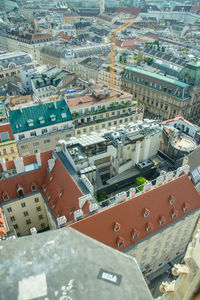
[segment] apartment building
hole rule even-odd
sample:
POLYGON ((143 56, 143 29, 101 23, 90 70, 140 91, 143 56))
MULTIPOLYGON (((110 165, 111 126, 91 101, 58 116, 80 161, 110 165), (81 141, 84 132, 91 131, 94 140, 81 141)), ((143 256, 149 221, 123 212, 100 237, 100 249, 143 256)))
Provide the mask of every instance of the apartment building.
POLYGON ((11 130, 11 127, 9 122, 2 122, 4 123, 0 123, 0 158, 4 158, 7 161, 9 161, 19 157, 16 142, 14 138, 13 134, 11 130))
MULTIPOLYGON (((199 113, 200 105, 200 101, 196 91, 194 96, 189 83, 183 82, 169 76, 165 76, 152 71, 152 72, 146 70, 138 67, 137 68, 128 66, 126 67, 122 77, 122 88, 126 91, 132 93, 135 99, 144 106, 144 115, 149 116, 153 118, 158 118, 163 120, 172 119, 177 115, 181 115, 189 121, 195 118, 199 113), (194 105, 195 111, 193 108, 194 105)), ((188 70, 190 66, 188 63, 188 70)))
POLYGON ((56 67, 52 67, 46 71, 41 74, 33 74, 31 81, 32 90, 37 99, 42 100, 40 101, 47 100, 57 100, 59 96, 58 96, 61 89, 68 87, 77 77, 74 73, 69 73, 68 71, 62 70, 56 67))
MULTIPOLYGON (((45 228, 39 218, 40 210, 34 209, 38 224, 23 213, 28 211, 29 196, 34 203, 39 191, 44 199, 49 228, 53 228, 67 225, 115 249, 136 257, 142 271, 146 274, 150 274, 171 261, 179 255, 183 254, 195 228, 199 216, 200 202, 200 196, 188 176, 189 169, 187 165, 174 172, 169 172, 158 177, 154 183, 146 182, 141 189, 131 187, 128 191, 120 192, 110 199, 97 203, 93 195, 93 187, 89 179, 83 174, 78 174, 76 166, 66 149, 58 146, 57 151, 51 151, 16 159, 12 163, 1 161, 1 174, 0 186, 2 191, 1 200, 1 206, 10 226, 14 226, 18 229, 17 219, 19 224, 23 214, 23 228, 26 228, 26 235, 33 225, 38 229, 45 228), (20 204, 15 208, 15 202, 20 204), (18 210, 20 215, 14 215, 18 210), (101 224, 101 230, 98 229, 101 224)), ((34 205, 38 206, 37 201, 34 205)))
POLYGON ((67 139, 74 135, 74 127, 72 123, 72 118, 71 113, 67 104, 65 100, 61 100, 54 102, 49 102, 42 104, 29 106, 18 109, 14 109, 9 111, 9 119, 11 126, 12 132, 17 144, 18 151, 20 156, 23 156, 38 152, 50 150, 56 148, 60 139, 67 139))
POLYGON ((57 47, 51 46, 45 47, 41 50, 41 54, 43 63, 50 66, 54 66, 56 65, 71 72, 75 72, 79 71, 80 66, 79 65, 80 62, 89 57, 96 56, 104 55, 109 53, 110 49, 110 45, 106 43, 102 44, 99 44, 79 47, 67 48, 63 45, 57 45, 57 47))
POLYGON ((109 184, 114 182, 118 183, 127 176, 127 179, 133 175, 140 176, 140 172, 142 169, 146 170, 150 162, 149 168, 154 165, 153 161, 148 160, 156 155, 159 149, 162 131, 162 127, 158 121, 148 120, 143 121, 139 120, 139 121, 126 125, 121 125, 120 128, 112 128, 108 130, 104 130, 100 133, 93 132, 89 135, 82 135, 78 138, 72 137, 66 142, 60 141, 66 151, 68 151, 74 161, 74 163, 81 174, 85 174, 91 182, 96 188, 101 187, 102 183, 96 179, 99 173, 102 182, 109 184), (137 165, 140 167, 140 171, 136 169, 137 165), (119 177, 123 172, 123 177, 119 177))
POLYGON ((27 53, 20 51, 13 51, 15 52, 8 53, 6 52, 2 54, 0 54, 0 78, 6 78, 10 76, 14 76, 19 74, 20 73, 20 69, 22 65, 25 65, 32 62, 30 55, 27 54, 27 53))
POLYGON ((82 134, 89 134, 93 131, 99 132, 103 129, 109 129, 114 126, 114 127, 118 127, 122 124, 128 125, 128 123, 143 119, 143 110, 138 108, 137 102, 132 100, 132 95, 128 93, 105 87, 95 84, 89 84, 89 93, 84 96, 76 98, 68 98, 68 104, 72 114, 73 122, 75 125, 75 136, 78 137, 82 134))
POLYGON ((16 51, 17 50, 26 52, 31 55, 32 59, 37 62, 41 64, 42 62, 42 58, 40 54, 40 49, 41 49, 45 46, 50 45, 55 43, 51 35, 38 32, 32 32, 12 31, 13 30, 8 31, 2 30, 0 34, 0 46, 2 50, 12 51, 16 51))

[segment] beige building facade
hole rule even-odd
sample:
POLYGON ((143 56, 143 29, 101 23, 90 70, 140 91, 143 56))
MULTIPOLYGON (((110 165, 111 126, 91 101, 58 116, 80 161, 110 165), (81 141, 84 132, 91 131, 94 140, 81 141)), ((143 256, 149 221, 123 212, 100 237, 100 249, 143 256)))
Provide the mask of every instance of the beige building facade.
POLYGON ((36 228, 37 232, 43 231, 52 228, 57 227, 53 221, 53 217, 47 206, 41 193, 37 192, 29 196, 14 200, 8 203, 4 202, 2 206, 4 212, 9 226, 9 228, 14 228, 18 236, 22 236, 29 235, 31 228, 36 228))

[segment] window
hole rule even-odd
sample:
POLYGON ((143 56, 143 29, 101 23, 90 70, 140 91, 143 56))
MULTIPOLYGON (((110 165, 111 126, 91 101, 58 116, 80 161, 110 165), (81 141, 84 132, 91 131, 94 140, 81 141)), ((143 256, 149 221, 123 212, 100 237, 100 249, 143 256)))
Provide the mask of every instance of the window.
POLYGON ((12 153, 14 153, 14 148, 12 146, 10 149, 11 154, 12 153))
POLYGON ((46 143, 50 143, 50 139, 46 139, 45 141, 44 139, 44 145, 46 143))
POLYGON ((36 131, 34 131, 30 133, 30 136, 33 136, 31 137, 36 136, 36 131))
POLYGON ((42 134, 43 134, 47 133, 47 129, 42 129, 42 134))
POLYGON ((143 210, 143 214, 144 218, 148 217, 150 215, 150 211, 146 208, 143 210))
POLYGON ((9 213, 12 212, 12 208, 10 207, 8 207, 7 210, 9 213))
POLYGON ((25 210, 24 215, 24 216, 28 216, 29 215, 27 210, 26 212, 25 210))
POLYGON ((33 146, 38 146, 39 144, 39 142, 35 142, 34 144, 33 142, 33 146))
POLYGON ((146 231, 149 232, 152 230, 152 226, 147 225, 146 227, 146 231))
POLYGON ((21 134, 17 137, 19 137, 19 140, 21 140, 25 138, 25 135, 23 134, 21 134))
POLYGON ((5 201, 9 200, 9 197, 7 193, 3 195, 3 200, 5 201))
POLYGON ((134 229, 132 232, 132 239, 137 239, 139 236, 139 232, 138 231, 134 229))
POLYGON ((120 230, 120 224, 116 222, 115 221, 113 228, 114 231, 117 232, 120 230))
POLYGON ((10 219, 11 221, 15 221, 15 217, 13 216, 11 216, 10 219))
POLYGON ((23 145, 22 144, 21 149, 27 149, 28 147, 28 145, 23 145))
POLYGON ((3 149, 3 154, 7 154, 7 150, 5 149, 3 149))
POLYGON ((29 219, 27 220, 26 221, 27 226, 28 225, 31 224, 31 220, 29 219))
POLYGON ((18 229, 18 225, 16 224, 13 225, 14 229, 18 229))
POLYGON ((49 179, 51 182, 53 180, 53 176, 52 175, 49 179))
POLYGON ((39 220, 42 220, 43 219, 43 215, 39 215, 39 220))
POLYGON ((34 184, 31 185, 31 190, 34 191, 38 190, 37 189, 36 185, 34 184))
POLYGON ((108 126, 111 126, 111 122, 110 123, 109 121, 108 126))
POLYGON ((26 203, 24 202, 20 204, 22 205, 21 206, 22 208, 26 206, 26 203))
POLYGON ((170 195, 168 201, 169 199, 169 204, 172 205, 175 203, 176 198, 172 195, 170 195))
POLYGON ((45 223, 42 223, 41 226, 42 229, 46 228, 45 227, 45 223))
POLYGON ((37 211, 41 211, 41 207, 39 206, 35 209, 37 209, 37 211))
POLYGON ((38 203, 39 202, 39 198, 38 197, 34 199, 35 203, 38 203))
POLYGON ((124 241, 122 241, 117 244, 118 247, 122 247, 124 245, 124 241))

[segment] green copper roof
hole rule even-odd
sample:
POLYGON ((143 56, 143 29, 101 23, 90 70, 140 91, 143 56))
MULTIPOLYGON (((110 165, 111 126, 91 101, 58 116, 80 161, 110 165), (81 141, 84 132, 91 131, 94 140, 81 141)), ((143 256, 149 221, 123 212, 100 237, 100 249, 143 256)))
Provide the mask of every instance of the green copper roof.
POLYGON ((134 67, 129 66, 124 69, 130 71, 135 72, 142 75, 148 76, 155 79, 163 81, 168 83, 173 84, 182 88, 187 88, 189 87, 188 84, 182 82, 171 78, 166 76, 155 73, 153 73, 149 71, 143 70, 145 69, 141 69, 134 67))
POLYGON ((183 68, 179 73, 179 79, 183 81, 183 82, 187 82, 188 84, 195 85, 195 86, 200 84, 200 61, 197 61, 193 62, 187 63, 186 67, 183 68))
POLYGON ((55 124, 64 122, 72 120, 71 113, 68 106, 64 100, 59 100, 61 101, 56 101, 56 106, 53 101, 48 103, 22 108, 23 109, 11 110, 9 113, 9 119, 11 126, 13 134, 20 133, 20 132, 29 131, 37 128, 49 126, 55 124))

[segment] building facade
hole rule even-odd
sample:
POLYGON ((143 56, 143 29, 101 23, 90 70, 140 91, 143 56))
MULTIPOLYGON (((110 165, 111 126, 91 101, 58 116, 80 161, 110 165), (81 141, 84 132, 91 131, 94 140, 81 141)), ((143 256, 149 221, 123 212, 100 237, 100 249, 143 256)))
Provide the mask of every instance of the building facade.
POLYGON ((31 58, 28 54, 21 51, 13 51, 15 52, 1 54, 0 57, 0 78, 6 78, 10 76, 14 76, 19 75, 21 66, 32 62, 31 58))
POLYGON ((29 155, 33 153, 38 152, 50 150, 56 148, 60 139, 66 139, 74 135, 74 127, 72 121, 71 113, 64 99, 59 101, 46 103, 45 104, 35 105, 9 111, 9 118, 13 134, 16 141, 19 154, 21 156, 29 155))
POLYGON ((4 158, 7 161, 9 161, 19 157, 16 142, 12 133, 10 123, 8 122, 3 122, 5 123, 0 123, 0 158, 4 158))
POLYGON ((34 33, 15 31, 8 32, 4 31, 2 31, 0 35, 0 42, 1 48, 2 50, 13 51, 17 51, 15 50, 27 52, 29 54, 30 54, 33 60, 39 62, 37 63, 42 63, 42 59, 40 53, 40 49, 41 49, 45 46, 50 45, 55 43, 53 40, 52 36, 48 34, 34 33))
POLYGON ((124 73, 122 77, 122 88, 127 91, 133 94, 134 98, 137 99, 140 104, 144 106, 144 115, 149 116, 153 118, 158 118, 164 120, 172 118, 177 115, 181 115, 188 119, 188 120, 192 117, 191 112, 191 98, 189 92, 189 84, 161 75, 144 70, 140 68, 130 67, 126 67, 124 73))
POLYGON ((128 93, 120 92, 117 90, 109 88, 94 84, 89 85, 89 93, 84 96, 78 98, 74 98, 68 99, 68 104, 72 114, 73 122, 75 126, 75 136, 78 137, 82 134, 90 134, 92 131, 99 132, 104 129, 109 129, 112 127, 118 127, 123 124, 127 125, 128 123, 137 121, 138 120, 142 120, 143 116, 143 110, 138 108, 137 102, 132 99, 132 95, 128 93))

